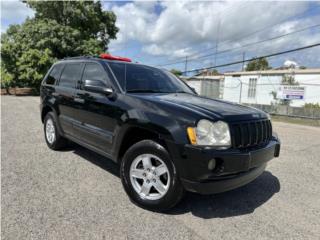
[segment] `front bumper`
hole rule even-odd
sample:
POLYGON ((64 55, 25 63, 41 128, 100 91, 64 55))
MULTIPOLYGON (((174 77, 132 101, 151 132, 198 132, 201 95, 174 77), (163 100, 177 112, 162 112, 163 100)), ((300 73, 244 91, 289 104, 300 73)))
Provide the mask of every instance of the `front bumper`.
POLYGON ((185 189, 192 192, 195 192, 203 194, 211 194, 228 191, 244 185, 252 181, 256 178, 262 174, 266 167, 266 164, 264 164, 247 172, 246 172, 238 174, 230 178, 210 181, 206 182, 197 182, 189 181, 185 179, 182 179, 182 182, 185 189))
POLYGON ((257 177, 262 174, 266 166, 267 162, 274 158, 279 156, 280 150, 280 142, 275 136, 268 144, 262 147, 241 150, 237 149, 218 150, 210 148, 203 148, 186 144, 183 148, 175 146, 175 148, 169 147, 169 150, 174 152, 173 155, 182 183, 186 190, 205 194, 209 194, 227 191, 249 183, 257 177))

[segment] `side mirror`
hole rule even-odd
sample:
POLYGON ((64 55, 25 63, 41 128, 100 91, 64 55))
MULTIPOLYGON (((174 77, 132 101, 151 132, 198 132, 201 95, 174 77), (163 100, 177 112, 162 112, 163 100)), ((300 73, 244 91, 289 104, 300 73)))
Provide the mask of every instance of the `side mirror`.
POLYGON ((91 92, 101 93, 107 95, 111 95, 113 93, 113 89, 111 87, 107 87, 103 81, 97 80, 85 80, 84 85, 84 90, 91 92))

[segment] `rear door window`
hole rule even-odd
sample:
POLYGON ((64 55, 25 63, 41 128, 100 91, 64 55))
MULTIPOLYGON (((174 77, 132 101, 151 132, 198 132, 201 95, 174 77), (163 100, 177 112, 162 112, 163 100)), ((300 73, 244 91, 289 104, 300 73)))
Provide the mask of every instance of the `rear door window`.
POLYGON ((61 72, 62 68, 63 68, 63 64, 58 64, 54 66, 50 72, 46 79, 45 84, 52 85, 53 85, 58 82, 61 72))
POLYGON ((67 63, 61 75, 60 81, 59 82, 59 86, 70 88, 76 88, 77 82, 80 81, 82 70, 83 64, 81 63, 67 63))

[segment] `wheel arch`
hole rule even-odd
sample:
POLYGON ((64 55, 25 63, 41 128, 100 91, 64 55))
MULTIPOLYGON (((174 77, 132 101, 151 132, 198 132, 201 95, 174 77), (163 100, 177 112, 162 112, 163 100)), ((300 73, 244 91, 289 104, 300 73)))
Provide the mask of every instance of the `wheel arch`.
POLYGON ((170 134, 168 130, 164 129, 163 127, 155 126, 149 127, 136 125, 133 125, 129 126, 122 126, 123 130, 119 133, 118 138, 116 142, 115 158, 118 163, 120 163, 125 152, 134 144, 140 141, 148 139, 153 140, 159 143, 168 150, 167 148, 166 141, 170 139, 172 139, 172 135, 170 134))
POLYGON ((53 108, 47 105, 43 107, 41 113, 41 120, 43 124, 44 122, 45 117, 49 112, 53 112, 54 111, 53 108))
POLYGON ((54 107, 53 107, 49 105, 46 105, 42 107, 41 114, 41 119, 42 123, 44 123, 45 117, 49 112, 52 112, 55 119, 54 119, 57 124, 57 129, 58 127, 59 134, 63 136, 63 131, 61 127, 60 122, 58 118, 58 115, 54 107))

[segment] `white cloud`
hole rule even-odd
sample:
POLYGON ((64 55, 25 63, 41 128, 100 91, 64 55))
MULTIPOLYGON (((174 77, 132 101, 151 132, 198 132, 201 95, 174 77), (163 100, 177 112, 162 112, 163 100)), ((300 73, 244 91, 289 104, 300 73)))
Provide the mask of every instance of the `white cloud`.
MULTIPOLYGON (((319 22, 320 16, 303 18, 298 20, 294 19, 287 21, 290 17, 294 17, 303 14, 308 8, 309 2, 286 2, 282 1, 276 2, 213 2, 207 1, 203 2, 175 1, 165 1, 163 2, 132 2, 118 6, 114 5, 111 9, 117 14, 117 24, 121 30, 118 36, 118 40, 112 41, 110 48, 114 49, 125 43, 133 40, 139 42, 143 45, 142 51, 153 56, 182 57, 192 54, 200 49, 213 48, 219 37, 219 49, 226 49, 232 47, 239 46, 246 43, 257 41, 281 34, 285 34, 294 30, 319 22), (251 33, 266 27, 270 27, 264 31, 258 33, 240 41, 235 39, 242 38, 251 33), (156 13, 155 9, 156 3, 163 11, 156 13), (277 25, 277 24, 286 20, 285 24, 277 25), (218 35, 218 27, 220 24, 220 30, 218 35)), ((298 45, 304 42, 311 42, 315 35, 309 31, 287 37, 270 42, 255 47, 254 51, 257 53, 265 51, 267 47, 269 52, 278 49, 298 45)))
POLYGON ((283 66, 291 68, 295 68, 299 67, 298 63, 294 61, 290 60, 286 60, 283 64, 283 66))
POLYGON ((8 1, 1 1, 1 32, 5 31, 10 24, 18 24, 23 22, 27 17, 31 17, 34 15, 34 11, 26 6, 27 5, 21 2, 22 1, 14 0, 10 0, 12 1, 6 0, 8 1))
POLYGON ((128 3, 124 5, 118 6, 112 6, 112 9, 115 13, 117 17, 116 25, 120 28, 120 32, 117 35, 117 40, 111 42, 111 48, 116 49, 120 46, 127 42, 131 40, 137 40, 143 42, 146 40, 146 35, 150 34, 150 29, 152 25, 157 19, 157 15, 154 13, 153 8, 156 3, 154 2, 146 2, 145 4, 138 2, 133 3, 128 3))

